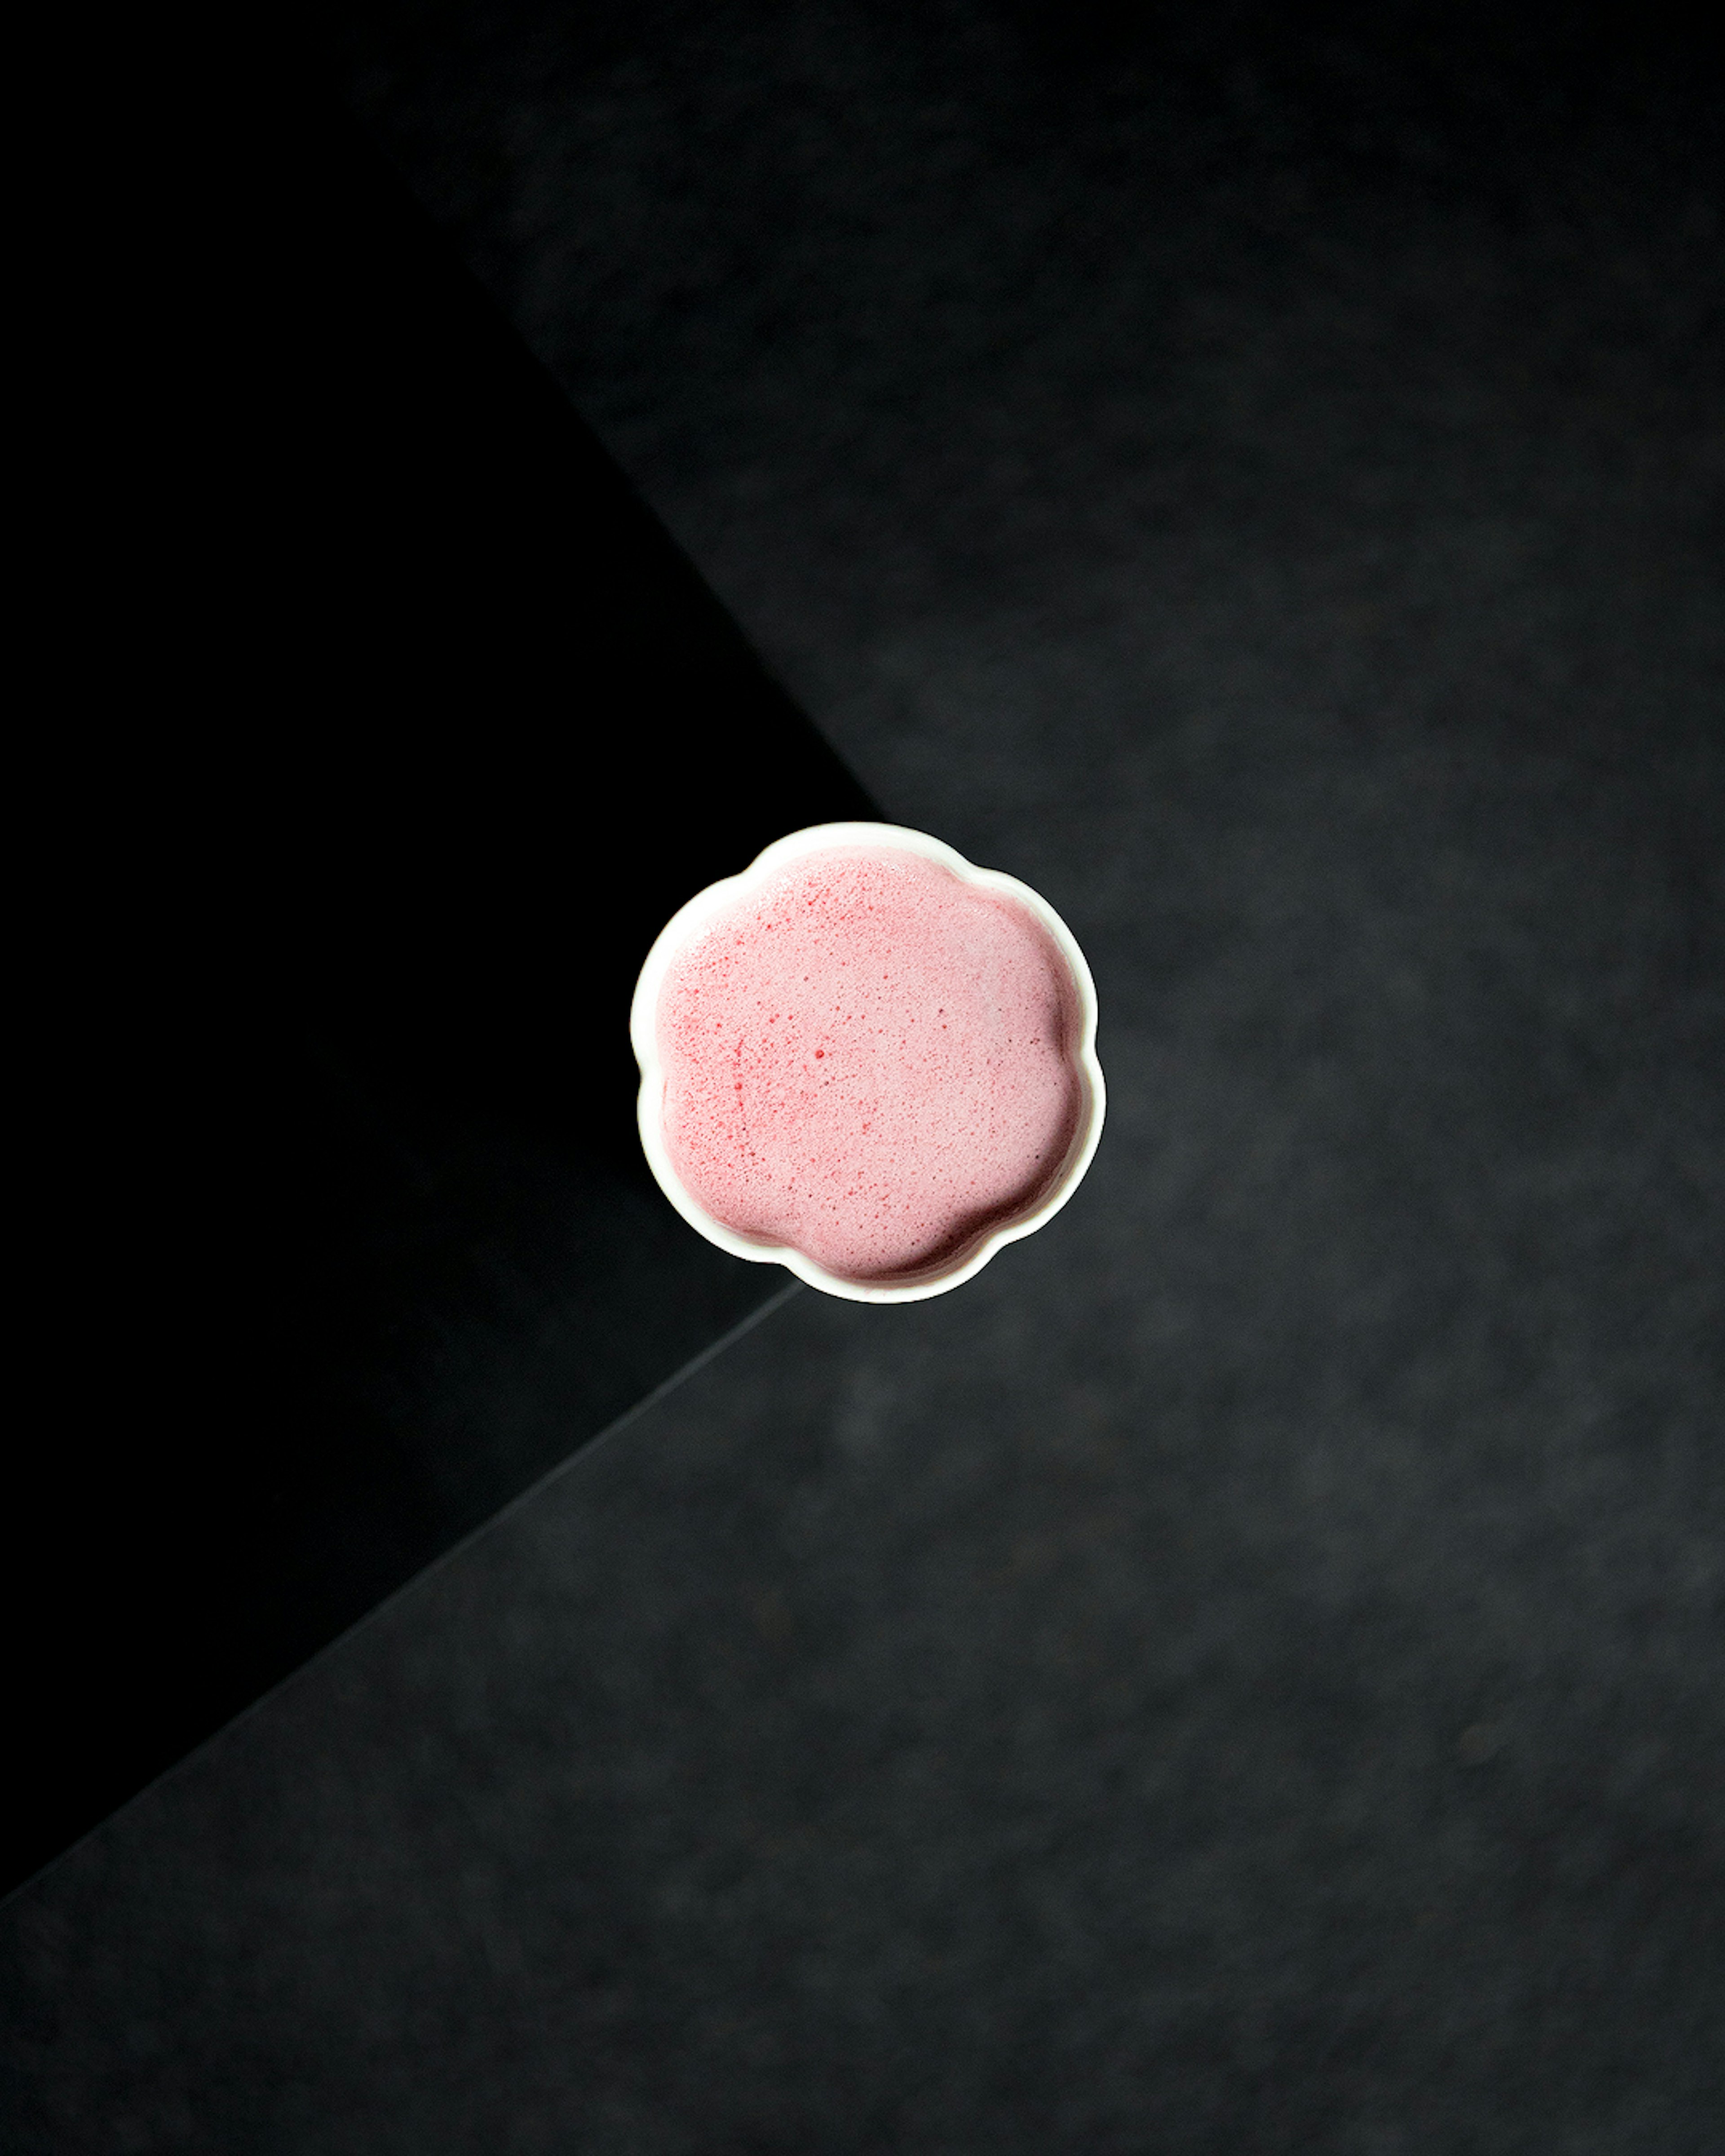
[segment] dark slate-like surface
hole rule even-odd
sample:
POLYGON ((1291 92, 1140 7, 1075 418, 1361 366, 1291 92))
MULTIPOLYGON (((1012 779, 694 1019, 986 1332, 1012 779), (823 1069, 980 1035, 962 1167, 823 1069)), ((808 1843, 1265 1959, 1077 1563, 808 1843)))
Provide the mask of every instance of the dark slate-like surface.
POLYGON ((1112 1120, 1090 1182, 1058 1222, 948 1301, 880 1312, 799 1296, 75 1853, 8 1912, 17 2144, 28 2151, 444 2152, 1193 2152, 1193 2156, 1700 2156, 1717 2147, 1725 2091, 1724 1144, 1716 200, 1692 64, 1646 15, 1601 45, 1555 16, 1218 14, 1189 32, 1107 35, 1094 17, 973 6, 602 10, 583 22, 507 8, 372 21, 349 55, 356 101, 886 810, 1045 889, 1097 971, 1112 1120))

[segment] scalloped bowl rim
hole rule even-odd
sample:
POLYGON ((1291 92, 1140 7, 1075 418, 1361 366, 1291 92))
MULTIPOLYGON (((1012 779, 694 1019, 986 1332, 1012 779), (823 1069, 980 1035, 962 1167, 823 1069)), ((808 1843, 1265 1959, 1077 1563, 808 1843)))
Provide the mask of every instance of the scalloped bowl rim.
POLYGON ((788 834, 767 846, 742 872, 706 886, 677 911, 656 937, 639 976, 630 1009, 630 1038, 641 1075, 637 1122, 649 1166, 665 1195, 688 1224, 715 1245, 750 1262, 778 1263, 809 1286, 849 1301, 878 1304, 920 1301, 950 1291, 979 1272, 1003 1247, 1034 1234, 1067 1204, 1091 1164, 1101 1137, 1106 1104, 1105 1081, 1096 1053, 1096 996, 1091 972, 1075 937, 1054 908, 1031 887, 1002 872, 978 868, 947 844, 916 830, 881 823, 846 822, 812 826, 788 834), (1011 898, 1029 911, 1048 933, 1068 967, 1080 1007, 1078 1038, 1072 1060, 1082 1083, 1086 1103, 1064 1167, 1046 1197, 1029 1213, 993 1231, 950 1270, 896 1284, 858 1281, 830 1272, 792 1245, 752 1241, 716 1219, 688 1190, 671 1163, 662 1132, 665 1079, 657 1044, 657 1008, 666 972, 681 949, 719 911, 794 860, 852 845, 907 851, 938 863, 974 886, 1011 898))

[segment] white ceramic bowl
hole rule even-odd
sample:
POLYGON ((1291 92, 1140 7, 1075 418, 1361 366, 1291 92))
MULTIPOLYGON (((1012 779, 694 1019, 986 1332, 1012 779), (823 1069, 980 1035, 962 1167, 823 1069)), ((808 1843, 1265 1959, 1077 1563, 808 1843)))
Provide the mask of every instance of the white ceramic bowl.
POLYGON ((819 825, 791 834, 767 847, 744 872, 708 886, 680 909, 659 935, 641 970, 632 1003, 629 1032, 641 1075, 637 1111, 642 1142, 651 1169, 668 1199, 688 1223, 716 1246, 747 1260, 780 1264, 808 1285, 849 1301, 872 1303, 908 1303, 947 1292, 978 1272, 1001 1247, 1033 1234, 1065 1204, 1091 1164, 1105 1118, 1105 1084, 1095 1050, 1096 1000, 1092 976, 1079 946, 1063 921, 1040 895, 1009 875, 975 867, 950 846, 921 832, 883 824, 857 822, 819 825), (838 848, 861 845, 914 853, 943 865, 966 882, 1015 901, 1043 926, 1068 967, 1081 1017, 1073 1057, 1082 1094, 1078 1121, 1062 1168, 1036 1207, 990 1233, 945 1271, 917 1276, 901 1284, 863 1282, 833 1274, 794 1248, 749 1239, 715 1219, 685 1186, 670 1162, 662 1129, 665 1081, 658 1051, 657 1013, 662 984, 673 959, 716 913, 798 858, 838 848))

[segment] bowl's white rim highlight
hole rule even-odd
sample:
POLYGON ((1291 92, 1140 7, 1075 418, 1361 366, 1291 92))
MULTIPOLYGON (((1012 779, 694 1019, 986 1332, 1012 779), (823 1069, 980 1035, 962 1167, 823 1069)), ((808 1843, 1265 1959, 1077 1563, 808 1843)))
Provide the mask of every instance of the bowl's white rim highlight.
POLYGON ((665 1195, 688 1224, 715 1245, 747 1261, 780 1264, 805 1284, 845 1300, 875 1304, 911 1302, 944 1294, 973 1277, 1003 1248, 1035 1232, 1065 1205, 1087 1171, 1099 1143, 1105 1114, 1106 1087, 1095 1045, 1098 1008, 1093 978, 1081 950, 1065 921, 1040 894, 1008 874, 978 868, 947 844, 922 832, 885 824, 850 822, 811 826, 773 841, 740 874, 711 885, 678 909, 655 940, 639 976, 631 1005, 629 1035, 641 1074, 637 1121, 648 1164, 665 1195), (792 861, 807 855, 857 845, 905 850, 938 863, 971 885, 1012 899, 1029 912, 1048 933, 1066 964, 1077 996, 1080 1018, 1075 1059, 1086 1098, 1065 1164, 1047 1197, 1030 1213, 988 1235, 964 1261, 947 1272, 898 1285, 864 1283, 833 1274, 792 1246, 752 1241, 715 1219, 690 1193, 671 1164, 662 1132, 665 1077, 658 1054, 656 1012, 666 972, 680 951, 717 913, 792 861))

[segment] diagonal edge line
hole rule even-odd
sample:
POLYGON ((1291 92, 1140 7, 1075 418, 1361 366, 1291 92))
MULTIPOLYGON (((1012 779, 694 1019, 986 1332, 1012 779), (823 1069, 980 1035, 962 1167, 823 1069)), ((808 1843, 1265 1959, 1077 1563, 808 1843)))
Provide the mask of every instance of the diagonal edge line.
POLYGON ((0 1896, 1 1912, 118 1818, 249 1719, 481 1538, 543 1494, 601 1445, 618 1436, 766 1319, 804 1291, 803 1283, 793 1278, 707 1346, 475 1527, 471 1527, 295 1666, 26 1876, 0 1896))

